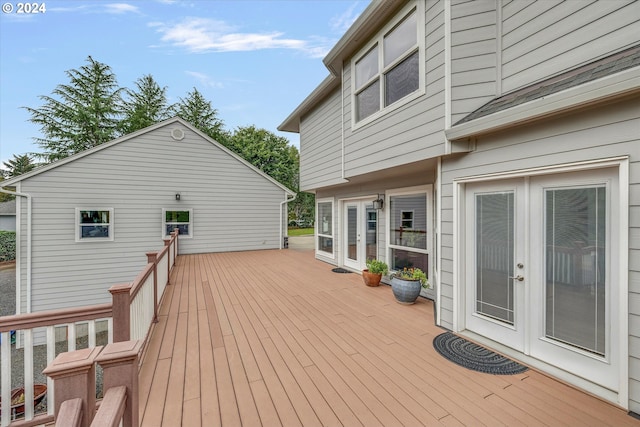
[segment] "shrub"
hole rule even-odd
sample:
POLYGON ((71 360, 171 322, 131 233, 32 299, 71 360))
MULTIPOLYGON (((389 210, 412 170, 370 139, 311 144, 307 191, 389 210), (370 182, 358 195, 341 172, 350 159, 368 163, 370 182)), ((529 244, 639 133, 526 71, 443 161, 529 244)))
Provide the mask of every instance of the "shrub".
POLYGON ((0 231, 0 262, 6 261, 10 261, 15 260, 16 256, 16 233, 9 231, 0 231))

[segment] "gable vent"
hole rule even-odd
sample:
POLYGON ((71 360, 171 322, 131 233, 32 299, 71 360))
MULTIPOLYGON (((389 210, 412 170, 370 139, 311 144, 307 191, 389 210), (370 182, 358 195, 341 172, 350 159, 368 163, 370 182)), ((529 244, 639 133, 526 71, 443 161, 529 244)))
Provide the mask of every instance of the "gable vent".
POLYGON ((171 136, 174 140, 179 141, 180 141, 185 138, 184 137, 185 135, 183 130, 179 128, 175 128, 171 130, 171 136))

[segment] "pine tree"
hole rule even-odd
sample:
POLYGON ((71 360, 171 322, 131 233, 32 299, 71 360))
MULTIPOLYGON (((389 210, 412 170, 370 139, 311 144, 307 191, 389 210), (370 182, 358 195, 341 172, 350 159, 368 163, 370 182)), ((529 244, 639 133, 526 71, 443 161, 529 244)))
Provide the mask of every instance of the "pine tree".
POLYGON ((41 96, 40 99, 44 101, 44 105, 37 109, 24 107, 31 115, 30 122, 40 125, 43 137, 34 139, 45 152, 33 154, 47 162, 55 161, 111 140, 118 136, 118 125, 120 117, 121 91, 117 84, 116 76, 108 65, 98 62, 88 55, 87 64, 77 69, 67 70, 66 74, 70 80, 69 84, 56 86, 51 96, 41 96))
POLYGON ((135 83, 137 90, 125 89, 122 107, 124 117, 120 124, 120 129, 122 134, 127 134, 146 127, 166 119, 171 116, 172 107, 168 104, 166 93, 168 87, 160 87, 151 75, 149 74, 139 78, 135 83))
POLYGON ((211 102, 206 100, 200 92, 194 87, 193 91, 187 94, 186 98, 180 98, 180 100, 175 106, 175 110, 177 115, 194 126, 201 131, 223 145, 227 145, 228 134, 224 129, 224 124, 222 120, 218 118, 218 111, 212 107, 211 102))
POLYGON ((14 155, 13 158, 3 163, 6 169, 4 175, 9 178, 23 174, 28 172, 34 169, 38 165, 32 162, 32 158, 27 154, 23 155, 14 155))

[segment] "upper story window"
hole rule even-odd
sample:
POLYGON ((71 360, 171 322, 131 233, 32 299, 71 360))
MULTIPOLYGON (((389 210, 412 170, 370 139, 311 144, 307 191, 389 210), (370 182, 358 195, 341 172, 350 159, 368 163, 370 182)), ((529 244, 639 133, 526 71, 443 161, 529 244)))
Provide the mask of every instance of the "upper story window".
POLYGON ((110 208, 90 209, 76 208, 76 241, 111 241, 114 239, 113 226, 113 215, 114 209, 110 208))
POLYGON ((416 5, 409 9, 405 9, 382 31, 371 42, 361 53, 355 56, 352 65, 354 120, 356 124, 394 105, 402 105, 399 101, 413 99, 408 96, 420 93, 420 89, 424 87, 423 56, 423 34, 421 22, 421 13, 416 5))

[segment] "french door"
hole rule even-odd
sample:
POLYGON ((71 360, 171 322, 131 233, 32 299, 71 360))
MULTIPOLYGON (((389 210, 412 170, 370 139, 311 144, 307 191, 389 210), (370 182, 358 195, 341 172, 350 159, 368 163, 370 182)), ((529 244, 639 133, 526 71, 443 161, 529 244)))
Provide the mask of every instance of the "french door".
POLYGON ((620 342, 618 310, 619 292, 616 286, 618 274, 612 264, 618 257, 618 231, 613 220, 618 202, 617 170, 601 169, 593 171, 529 177, 509 180, 467 184, 465 190, 465 255, 466 259, 465 314, 466 328, 572 374, 614 391, 619 389, 620 342))
POLYGON ((344 257, 344 266, 357 270, 362 270, 366 268, 366 259, 377 258, 377 226, 378 222, 377 211, 373 206, 373 202, 368 199, 366 201, 362 200, 352 200, 343 202, 344 216, 344 245, 343 249, 344 257))

